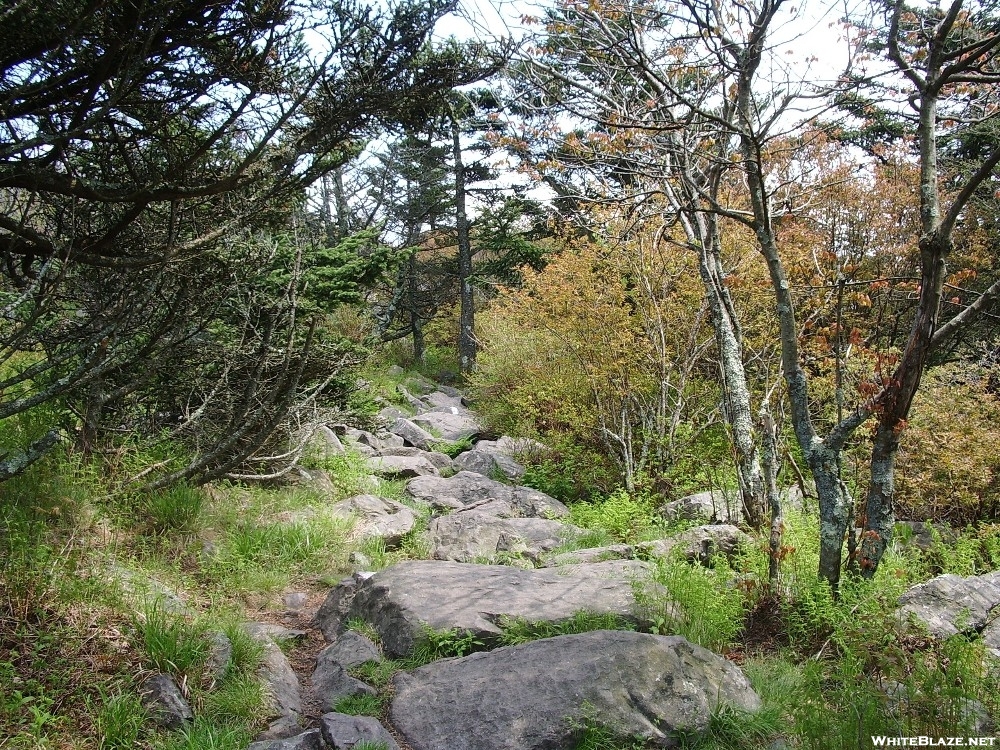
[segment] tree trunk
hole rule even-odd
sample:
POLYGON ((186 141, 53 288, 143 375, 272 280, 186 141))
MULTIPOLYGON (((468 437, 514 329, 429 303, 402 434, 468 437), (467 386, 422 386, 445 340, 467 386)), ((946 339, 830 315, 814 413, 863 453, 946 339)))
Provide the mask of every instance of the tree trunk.
POLYGON ((411 252, 409 262, 408 287, 408 295, 410 322, 413 344, 413 358, 415 363, 423 363, 425 346, 422 326, 422 321, 420 317, 418 300, 419 290, 418 285, 417 250, 415 247, 411 252))
POLYGON ((451 121, 455 185, 456 227, 458 246, 458 269, 460 288, 460 314, 458 344, 459 361, 461 372, 466 375, 474 370, 477 352, 477 346, 474 329, 474 297, 472 283, 472 252, 466 206, 465 170, 462 155, 460 122, 453 109, 450 112, 451 121))
POLYGON ((699 252, 699 270, 705 289, 719 356, 720 373, 722 377, 726 418, 732 432, 744 517, 753 528, 762 528, 766 498, 759 448, 754 433, 750 392, 747 383, 739 325, 724 283, 717 231, 714 231, 715 217, 709 215, 706 229, 709 236, 699 252))

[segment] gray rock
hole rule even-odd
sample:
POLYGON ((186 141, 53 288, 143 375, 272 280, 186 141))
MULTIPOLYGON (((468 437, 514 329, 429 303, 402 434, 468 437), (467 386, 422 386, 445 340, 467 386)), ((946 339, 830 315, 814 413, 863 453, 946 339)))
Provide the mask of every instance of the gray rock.
POLYGON ((595 563, 618 559, 629 560, 633 559, 635 555, 635 549, 630 545, 619 544, 609 546, 577 550, 554 555, 546 559, 543 567, 554 567, 567 565, 595 563))
POLYGON ((383 424, 392 425, 398 418, 407 418, 408 414, 399 408, 391 406, 387 406, 379 410, 377 415, 383 424))
POLYGON ((727 524, 699 526, 665 538, 644 543, 638 546, 645 554, 658 557, 666 557, 672 554, 679 554, 688 561, 709 564, 714 556, 719 555, 726 557, 730 562, 734 562, 742 549, 752 544, 754 539, 735 526, 727 524))
POLYGON ((159 726, 173 730, 181 729, 194 719, 193 712, 181 692, 174 678, 166 674, 155 674, 144 681, 140 690, 140 699, 153 720, 159 726))
POLYGON ((349 715, 334 713, 329 713, 321 716, 321 732, 328 746, 334 750, 351 750, 361 742, 384 743, 386 750, 399 750, 399 747, 390 733, 374 717, 349 715))
POLYGON ((289 478, 296 484, 302 485, 318 494, 326 496, 335 496, 337 492, 336 486, 327 471, 320 469, 307 469, 298 465, 294 471, 289 473, 289 478))
POLYGON ((354 444, 366 446, 376 451, 382 450, 382 441, 372 433, 367 431, 348 427, 345 432, 345 437, 354 444))
POLYGON ((355 631, 347 631, 337 637, 335 641, 319 654, 316 661, 325 660, 337 663, 346 669, 350 669, 370 661, 381 661, 382 657, 377 647, 365 636, 355 631))
POLYGON ((246 750, 325 750, 320 729, 311 729, 305 732, 290 738, 278 740, 268 740, 252 743, 246 750))
POLYGON ((657 746, 674 746, 681 735, 706 731, 713 712, 723 703, 748 711, 758 710, 762 704, 743 672, 734 664, 684 639, 631 632, 597 631, 540 640, 456 659, 439 660, 411 672, 400 673, 394 678, 395 694, 391 709, 392 722, 413 750, 571 750, 578 745, 581 723, 596 719, 624 739, 637 736, 657 746))
POLYGON ((426 457, 418 456, 380 455, 380 456, 368 458, 368 468, 377 475, 394 479, 401 478, 411 478, 425 476, 439 476, 440 472, 426 457))
POLYGON ((583 535, 584 530, 558 521, 539 518, 504 518, 477 509, 461 510, 432 520, 428 529, 428 539, 433 559, 461 562, 493 560, 498 553, 505 552, 532 560, 538 560, 542 554, 557 548, 576 536, 583 535))
POLYGON ((422 450, 431 450, 437 439, 430 433, 418 426, 408 419, 400 417, 396 419, 389 429, 390 432, 399 436, 408 444, 422 450))
POLYGON ((259 736, 258 740, 271 740, 289 738, 302 732, 301 719, 303 710, 298 679, 287 658, 272 638, 281 638, 280 631, 293 634, 300 631, 290 631, 279 626, 269 626, 265 623, 249 623, 243 626, 263 646, 263 656, 257 674, 264 684, 268 700, 268 718, 272 719, 268 729, 259 736))
POLYGON ((494 638, 501 633, 500 620, 505 617, 560 623, 582 610, 601 614, 612 613, 639 625, 646 621, 634 599, 633 580, 643 577, 642 563, 635 563, 626 573, 607 567, 608 563, 574 566, 563 569, 524 570, 511 567, 428 561, 406 561, 379 572, 358 585, 346 618, 360 618, 371 624, 378 633, 386 656, 393 658, 407 656, 422 636, 424 627, 469 631, 482 640, 494 638))
POLYGON ((529 517, 562 518, 569 514, 569 510, 564 504, 545 494, 528 487, 514 487, 493 480, 481 474, 467 471, 462 471, 450 478, 418 477, 409 481, 406 486, 406 493, 415 500, 439 509, 460 508, 489 499, 500 500, 516 508, 518 515, 529 517))
POLYGON ((344 666, 332 659, 328 649, 323 651, 317 659, 317 664, 311 676, 311 684, 316 695, 320 697, 323 711, 332 711, 340 699, 358 695, 376 695, 376 690, 363 682, 349 675, 344 666))
POLYGON ((384 453, 392 449, 405 447, 405 442, 402 437, 391 433, 382 433, 379 438, 382 444, 379 452, 384 453))
POLYGON ((386 374, 390 377, 397 377, 401 376, 406 372, 403 368, 398 365, 393 364, 386 370, 386 374))
POLYGON ((285 715, 277 718, 269 724, 268 728, 258 735, 255 741, 260 742, 275 741, 295 737, 302 733, 303 727, 299 718, 295 715, 285 715))
POLYGON ((462 471, 470 471, 492 477, 502 476, 513 483, 519 480, 525 475, 525 468, 518 463, 512 458, 502 453, 478 449, 474 449, 461 454, 453 460, 455 467, 462 471))
POLYGON ((410 446, 405 446, 396 448, 388 448, 383 451, 382 456, 389 456, 395 455, 402 456, 418 456, 426 459, 436 467, 439 471, 446 470, 453 471, 454 467, 452 459, 446 454, 436 451, 429 451, 410 446))
POLYGON ((740 499, 737 491, 725 492, 717 490, 693 494, 663 505, 658 512, 666 521, 689 520, 696 520, 717 521, 721 523, 738 523, 741 517, 740 499))
POLYGON ((221 680, 227 672, 232 654, 232 643, 226 634, 220 631, 214 631, 208 634, 209 644, 209 650, 205 665, 206 672, 214 682, 221 680))
POLYGON ((928 632, 936 637, 945 638, 960 633, 981 632, 987 625, 990 611, 1000 605, 1000 570, 987 574, 965 578, 951 574, 942 575, 908 590, 899 598, 900 614, 904 619, 912 617, 927 628, 928 632))
POLYGON ((446 440, 455 441, 475 438, 482 430, 481 426, 473 413, 467 409, 451 406, 453 407, 441 407, 441 411, 434 409, 414 417, 411 421, 421 428, 432 434, 437 435, 446 440))
POLYGON ((163 613, 181 616, 193 616, 194 612, 187 606, 174 590, 161 582, 144 574, 116 565, 111 565, 96 574, 104 580, 110 580, 139 609, 146 607, 159 609, 163 613))
POLYGON ((240 626, 253 638, 261 642, 269 640, 275 642, 288 642, 297 643, 302 641, 306 635, 305 631, 297 629, 292 629, 272 623, 264 622, 248 622, 240 626))
POLYGON ((317 612, 314 620, 328 642, 336 640, 342 622, 346 621, 350 607, 360 582, 364 579, 356 574, 341 580, 330 592, 317 612))
POLYGON ((431 381, 421 376, 418 375, 410 377, 401 384, 400 390, 404 389, 412 393, 422 396, 433 392, 439 388, 431 381))
POLYGON ((348 517, 352 516, 357 518, 353 532, 355 536, 363 538, 380 537, 384 539, 388 547, 398 545, 406 534, 412 531, 416 522, 416 516, 412 509, 398 502, 371 495, 358 495, 339 502, 332 506, 331 511, 338 516, 348 517))
POLYGON ((440 387, 435 391, 420 397, 430 408, 452 407, 461 408, 465 407, 465 401, 461 394, 453 389, 449 389, 454 395, 444 392, 440 387))
POLYGON ((526 455, 531 456, 539 455, 548 451, 548 447, 541 442, 528 438, 513 438, 509 436, 502 436, 496 441, 482 440, 475 443, 475 449, 501 453, 513 458, 526 455))
POLYGON ((326 425, 320 425, 314 433, 312 443, 321 454, 326 457, 340 455, 344 453, 345 449, 341 441, 335 431, 326 425))
POLYGON ((303 592, 288 592, 282 596, 282 602, 289 612, 300 611, 308 602, 308 595, 303 592))
POLYGON ((995 658, 1000 659, 1000 619, 996 619, 988 625, 982 632, 982 636, 984 643, 989 651, 995 658))
POLYGON ((956 539, 956 535, 953 529, 946 524, 935 524, 910 521, 902 521, 896 523, 896 532, 893 537, 894 542, 901 547, 914 547, 923 552, 929 551, 936 543, 940 542, 947 545, 956 539))

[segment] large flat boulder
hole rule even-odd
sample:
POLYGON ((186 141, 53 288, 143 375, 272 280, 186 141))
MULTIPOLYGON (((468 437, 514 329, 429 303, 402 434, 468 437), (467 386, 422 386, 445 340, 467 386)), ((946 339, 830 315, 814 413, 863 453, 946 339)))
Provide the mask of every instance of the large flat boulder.
POLYGON ((945 638, 960 633, 982 632, 989 621, 990 611, 1000 606, 1000 571, 995 571, 987 574, 965 578, 952 574, 946 574, 910 588, 900 598, 900 615, 905 619, 913 618, 936 637, 945 638))
POLYGON ((359 618, 371 624, 379 634, 385 654, 393 659, 407 655, 420 640, 425 626, 438 630, 455 629, 471 632, 482 640, 494 638, 501 633, 500 621, 502 617, 522 618, 532 621, 562 622, 580 611, 616 614, 626 621, 641 624, 646 622, 634 599, 633 581, 648 575, 646 566, 634 561, 630 567, 606 567, 614 563, 600 563, 561 569, 524 570, 519 568, 438 561, 408 561, 397 564, 353 585, 353 597, 346 613, 333 606, 321 610, 318 623, 324 632, 333 632, 350 619, 359 618))
POLYGON ((461 658, 440 660, 410 672, 399 673, 394 680, 395 694, 391 709, 392 723, 414 750, 573 750, 578 744, 584 722, 597 720, 623 740, 637 736, 658 747, 675 746, 680 735, 704 731, 720 703, 753 712, 762 705, 745 675, 736 665, 682 638, 618 631, 597 631, 540 640, 461 658))
POLYGON ((498 452, 513 458, 528 455, 540 455, 548 451, 548 447, 539 441, 528 438, 515 438, 505 435, 495 441, 489 440, 480 440, 474 444, 476 449, 498 452))
POLYGON ((502 501, 516 508, 518 515, 526 517, 561 518, 569 515, 569 510, 563 503, 533 488, 508 485, 491 479, 481 474, 468 471, 461 471, 451 477, 417 477, 407 482, 405 492, 413 499, 437 509, 457 509, 489 499, 502 501))
POLYGON ((500 513, 509 517, 509 512, 498 511, 496 516, 488 510, 504 505, 501 501, 494 501, 483 506, 455 512, 432 520, 428 529, 428 539, 433 559, 461 562, 493 561, 500 552, 536 561, 544 554, 585 533, 583 529, 554 520, 540 518, 500 517, 500 513))
POLYGON ((474 413, 463 407, 450 406, 436 408, 413 417, 411 421, 420 428, 443 439, 451 441, 457 441, 474 438, 483 431, 474 413))

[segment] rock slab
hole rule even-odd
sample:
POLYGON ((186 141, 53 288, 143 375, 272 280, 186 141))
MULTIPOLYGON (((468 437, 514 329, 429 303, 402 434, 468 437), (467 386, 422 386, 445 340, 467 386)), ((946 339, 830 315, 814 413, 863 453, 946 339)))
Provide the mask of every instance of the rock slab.
POLYGON ((704 732, 720 702, 749 712, 759 709, 762 703, 738 666, 684 639, 631 632, 597 631, 545 639, 461 658, 440 660, 394 678, 395 695, 391 708, 391 721, 413 750, 572 750, 580 740, 580 725, 594 718, 623 738, 637 736, 656 746, 674 746, 680 733, 704 732))
POLYGON ((1000 570, 987 574, 965 578, 952 574, 945 574, 911 588, 900 597, 900 614, 904 619, 911 617, 923 624, 932 635, 941 638, 946 638, 959 633, 981 632, 987 626, 991 610, 1000 606, 1000 570))
MULTIPOLYGON (((523 570, 518 568, 437 561, 407 561, 386 569, 359 583, 345 615, 338 615, 338 608, 330 606, 319 623, 325 633, 334 631, 349 619, 360 618, 371 624, 380 635, 384 652, 392 659, 408 655, 421 638, 425 625, 438 630, 457 628, 488 640, 501 634, 500 622, 505 617, 560 623, 580 611, 615 614, 630 622, 642 625, 645 621, 634 600, 633 581, 646 575, 646 566, 636 561, 625 567, 618 561, 553 569, 523 570)), ((335 597, 339 603, 346 597, 342 594, 335 597)))
POLYGON ((569 508, 559 501, 530 487, 513 487, 493 480, 481 474, 468 471, 461 471, 452 477, 446 478, 427 476, 411 479, 406 486, 406 493, 416 501, 430 505, 436 509, 458 509, 487 500, 499 500, 516 509, 517 515, 528 517, 561 518, 569 515, 569 508))

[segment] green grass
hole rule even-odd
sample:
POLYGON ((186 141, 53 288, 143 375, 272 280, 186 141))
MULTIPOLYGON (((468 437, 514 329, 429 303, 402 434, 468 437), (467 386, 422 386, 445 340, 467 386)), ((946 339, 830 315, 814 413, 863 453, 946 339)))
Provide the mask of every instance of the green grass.
POLYGON ((353 715, 360 715, 376 717, 381 717, 385 712, 388 701, 387 696, 362 694, 349 696, 341 699, 334 705, 333 710, 338 713, 353 715))
POLYGON ((136 746, 146 718, 146 712, 133 688, 120 688, 109 694, 101 692, 100 699, 100 707, 96 713, 94 725, 98 740, 99 750, 131 750, 136 746))
POLYGON ((162 533, 191 532, 197 529, 204 501, 204 495, 200 489, 183 484, 180 484, 169 488, 148 493, 140 501, 141 512, 148 516, 151 529, 154 533, 162 533))
POLYGON ((405 662, 395 660, 383 659, 376 661, 368 661, 350 670, 351 675, 376 688, 382 689, 387 687, 396 671, 406 668, 405 662))
POLYGON ((598 613, 579 611, 566 620, 556 623, 540 621, 535 622, 522 618, 502 618, 500 624, 502 631, 499 640, 502 645, 514 645, 544 638, 588 632, 598 630, 634 630, 636 627, 620 616, 613 613, 598 613))
POLYGON ((680 635, 697 644, 718 651, 732 643, 742 628, 748 605, 746 597, 740 589, 730 584, 732 572, 721 559, 714 568, 710 569, 678 559, 656 561, 651 584, 637 583, 635 589, 637 603, 643 608, 654 625, 654 632, 665 635, 680 635))
POLYGON ((209 644, 205 636, 206 628, 204 624, 191 622, 184 618, 166 613, 158 602, 154 601, 135 617, 134 626, 139 644, 150 668, 175 675, 181 678, 194 675, 201 667, 208 655, 209 644))
POLYGON ((203 699, 203 715, 214 722, 233 725, 242 724, 249 726, 259 726, 263 723, 261 719, 266 698, 264 685, 255 675, 236 672, 227 676, 223 683, 214 690, 206 694, 203 699))
POLYGON ((203 717, 197 717, 191 726, 183 730, 158 736, 152 743, 154 750, 245 750, 254 737, 250 728, 219 725, 203 717))
POLYGON ((471 438, 464 438, 457 441, 442 440, 433 443, 432 450, 443 453, 453 459, 462 453, 472 449, 473 445, 471 438))

